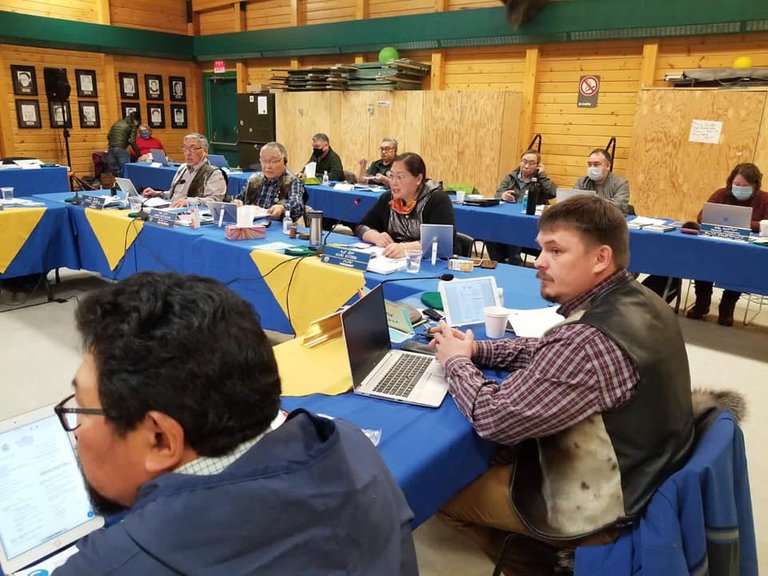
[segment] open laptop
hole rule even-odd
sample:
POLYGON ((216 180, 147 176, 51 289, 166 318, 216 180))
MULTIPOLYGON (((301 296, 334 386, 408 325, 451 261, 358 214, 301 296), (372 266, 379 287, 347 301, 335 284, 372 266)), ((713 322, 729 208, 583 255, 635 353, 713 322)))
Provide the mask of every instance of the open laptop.
POLYGON ((749 230, 751 229, 752 208, 740 206, 708 202, 703 204, 702 213, 702 224, 731 227, 749 230))
POLYGON ((237 205, 231 203, 210 201, 208 205, 212 218, 212 222, 217 226, 221 227, 228 224, 237 224, 237 205))
POLYGON ((341 313, 342 330, 346 345, 352 376, 354 393, 395 401, 431 407, 439 407, 448 391, 448 384, 445 380, 442 366, 430 355, 391 349, 382 285, 379 285, 341 313))
POLYGON ((137 197, 141 199, 143 207, 152 208, 164 208, 170 206, 170 201, 161 197, 145 198, 139 194, 135 187, 130 179, 116 177, 115 182, 120 189, 126 194, 126 200, 128 200, 132 197, 137 197))
POLYGON ((164 151, 160 149, 150 149, 150 153, 152 160, 152 162, 159 163, 164 166, 167 166, 171 164, 164 151))
POLYGON ((453 246, 454 234, 452 225, 436 224, 420 224, 420 236, 423 253, 423 257, 428 260, 431 258, 432 244, 437 239, 437 259, 448 260, 453 254, 453 246))
POLYGON ((556 191, 556 202, 558 203, 563 202, 573 197, 582 195, 589 196, 595 196, 597 191, 591 190, 571 189, 559 188, 556 191))
POLYGON ((224 155, 210 154, 209 153, 208 158, 209 163, 217 167, 222 168, 228 168, 229 166, 226 158, 224 155))
POLYGON ((48 569, 77 550, 71 545, 85 535, 103 526, 103 519, 95 514, 89 499, 77 459, 72 436, 63 429, 51 405, 0 421, 0 565, 3 574, 25 575, 42 574, 40 562, 48 569))

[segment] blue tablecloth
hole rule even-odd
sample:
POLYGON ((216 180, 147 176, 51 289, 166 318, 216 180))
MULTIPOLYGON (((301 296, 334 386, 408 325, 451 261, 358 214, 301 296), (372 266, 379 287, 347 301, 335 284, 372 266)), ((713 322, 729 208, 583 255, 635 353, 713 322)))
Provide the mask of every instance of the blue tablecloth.
MULTIPOLYGON (((32 274, 44 273, 56 268, 63 267, 75 269, 81 268, 72 226, 65 206, 55 201, 45 200, 46 211, 26 241, 4 273, 0 274, 0 278, 9 278, 32 274)), ((7 212, 11 212, 14 208, 8 208, 7 212)), ((70 196, 69 193, 63 196, 70 196)))
POLYGON ((62 192, 70 189, 67 174, 67 167, 55 166, 57 167, 45 167, 37 169, 5 168, 0 171, 0 187, 14 187, 14 197, 24 197, 53 192, 62 192))

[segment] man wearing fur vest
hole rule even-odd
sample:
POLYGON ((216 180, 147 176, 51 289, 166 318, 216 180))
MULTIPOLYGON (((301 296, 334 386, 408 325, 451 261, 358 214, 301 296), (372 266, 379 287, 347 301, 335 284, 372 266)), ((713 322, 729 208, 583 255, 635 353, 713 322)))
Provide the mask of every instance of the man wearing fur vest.
MULTIPOLYGON (((659 485, 685 463, 694 439, 690 378, 687 354, 676 316, 664 301, 638 283, 626 270, 630 255, 626 219, 618 209, 601 198, 581 196, 553 206, 540 217, 537 241, 542 251, 535 264, 543 298, 560 304, 559 313, 566 319, 541 337, 476 342, 471 331, 461 332, 441 323, 434 340, 437 359, 443 364, 453 399, 480 436, 513 449, 512 457, 494 465, 442 508, 441 517, 453 526, 474 536, 488 555, 496 561, 504 534, 511 531, 544 542, 553 549, 608 542, 640 514, 659 485), (487 379, 477 366, 508 370, 510 374, 502 383, 487 379)), ((505 573, 549 574, 552 566, 535 569, 523 549, 524 571, 505 573)))

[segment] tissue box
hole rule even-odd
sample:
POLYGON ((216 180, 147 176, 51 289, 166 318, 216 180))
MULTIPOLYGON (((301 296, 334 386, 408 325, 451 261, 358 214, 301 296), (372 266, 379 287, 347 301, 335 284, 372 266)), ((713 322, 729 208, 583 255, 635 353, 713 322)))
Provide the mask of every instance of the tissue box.
POLYGON ((227 225, 225 228, 225 237, 229 240, 251 240, 264 238, 266 234, 266 228, 263 226, 247 226, 227 225))

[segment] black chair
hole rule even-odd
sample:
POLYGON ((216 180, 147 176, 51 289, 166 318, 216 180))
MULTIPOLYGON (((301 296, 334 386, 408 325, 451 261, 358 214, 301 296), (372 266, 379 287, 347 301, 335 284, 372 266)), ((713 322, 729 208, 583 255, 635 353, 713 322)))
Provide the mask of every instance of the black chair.
POLYGON ((454 252, 458 255, 464 257, 471 257, 474 245, 474 238, 466 234, 460 232, 456 232, 454 240, 454 252))

